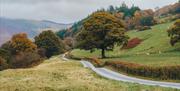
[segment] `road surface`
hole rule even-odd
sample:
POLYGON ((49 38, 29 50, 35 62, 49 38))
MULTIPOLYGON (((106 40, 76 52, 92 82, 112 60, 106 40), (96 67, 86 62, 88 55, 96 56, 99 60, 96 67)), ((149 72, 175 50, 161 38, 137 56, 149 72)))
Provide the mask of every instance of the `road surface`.
MULTIPOLYGON (((83 60, 81 61, 80 61, 83 65, 84 67, 89 68, 95 72, 99 75, 101 75, 101 76, 106 78, 115 80, 120 81, 135 83, 137 83, 147 85, 152 85, 166 87, 175 88, 180 89, 180 83, 167 82, 155 81, 148 80, 136 78, 134 77, 130 77, 116 72, 105 68, 99 68, 93 67, 95 66, 90 63, 90 62, 83 60)), ((63 59, 67 61, 68 59, 63 56, 63 59)))

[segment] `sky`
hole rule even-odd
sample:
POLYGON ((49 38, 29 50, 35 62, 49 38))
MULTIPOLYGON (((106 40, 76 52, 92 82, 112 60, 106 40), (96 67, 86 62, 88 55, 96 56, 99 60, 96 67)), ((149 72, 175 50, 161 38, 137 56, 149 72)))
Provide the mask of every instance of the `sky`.
POLYGON ((120 6, 124 1, 128 6, 131 6, 133 4, 140 7, 142 9, 149 9, 149 8, 153 9, 157 7, 161 7, 167 5, 172 4, 178 1, 179 0, 0 0, 0 17, 3 17, 15 19, 22 19, 41 20, 48 20, 60 23, 71 23, 75 22, 84 18, 88 15, 97 10, 97 9, 106 8, 110 5, 116 6, 120 6))

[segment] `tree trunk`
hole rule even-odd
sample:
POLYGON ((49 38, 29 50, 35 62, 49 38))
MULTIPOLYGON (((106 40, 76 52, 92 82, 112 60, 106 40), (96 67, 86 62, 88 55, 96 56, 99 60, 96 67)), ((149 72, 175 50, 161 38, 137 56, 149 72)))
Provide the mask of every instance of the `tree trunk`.
POLYGON ((103 53, 101 53, 102 57, 102 58, 106 58, 105 53, 105 49, 103 47, 101 52, 103 53))

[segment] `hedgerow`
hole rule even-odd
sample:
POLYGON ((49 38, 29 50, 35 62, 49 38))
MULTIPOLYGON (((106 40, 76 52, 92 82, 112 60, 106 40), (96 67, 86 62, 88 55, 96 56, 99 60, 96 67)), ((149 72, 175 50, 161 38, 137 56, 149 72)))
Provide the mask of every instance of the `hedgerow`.
POLYGON ((158 67, 154 67, 143 65, 132 63, 125 62, 115 61, 109 61, 105 62, 106 67, 107 66, 110 66, 120 71, 122 71, 126 73, 135 75, 140 76, 155 78, 157 78, 163 80, 173 79, 174 80, 180 80, 180 65, 178 66, 166 66, 158 67))

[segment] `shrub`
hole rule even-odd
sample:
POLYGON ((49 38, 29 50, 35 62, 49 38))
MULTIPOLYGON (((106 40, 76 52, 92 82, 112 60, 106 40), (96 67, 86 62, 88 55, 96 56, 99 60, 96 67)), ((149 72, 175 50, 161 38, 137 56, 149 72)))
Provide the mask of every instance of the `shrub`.
POLYGON ((171 38, 170 43, 173 47, 177 42, 180 42, 180 19, 177 19, 179 20, 175 20, 177 21, 172 25, 170 29, 167 30, 169 37, 171 38))
POLYGON ((41 58, 46 58, 46 50, 43 48, 39 48, 38 50, 38 54, 39 54, 41 58))
POLYGON ((137 38, 134 38, 128 41, 128 43, 121 48, 123 49, 128 49, 133 48, 140 44, 142 41, 142 40, 136 37, 137 38))
POLYGON ((142 17, 140 20, 140 25, 143 26, 151 26, 155 23, 154 20, 153 16, 145 16, 147 17, 142 17))
POLYGON ((65 45, 65 49, 68 50, 72 50, 74 46, 73 40, 74 42, 73 38, 69 37, 66 37, 66 39, 65 37, 63 41, 65 45))
POLYGON ((40 63, 41 61, 42 63, 42 60, 40 56, 40 54, 39 56, 37 52, 23 52, 25 53, 22 52, 18 54, 13 56, 12 60, 11 60, 10 64, 12 68, 22 68, 31 67, 40 63))
POLYGON ((170 66, 156 67, 152 67, 138 64, 125 62, 115 61, 108 61, 104 63, 106 64, 104 65, 110 66, 120 71, 127 72, 125 73, 141 76, 154 78, 158 78, 164 80, 171 79, 176 80, 180 80, 180 66, 170 66))
POLYGON ((10 61, 11 57, 10 51, 6 50, 7 49, 0 48, 0 54, 1 58, 5 59, 7 62, 8 63, 10 61))
POLYGON ((83 60, 86 60, 90 62, 95 66, 97 67, 101 67, 104 66, 104 62, 103 62, 97 58, 83 58, 83 60))
POLYGON ((8 68, 8 66, 7 61, 0 56, 0 71, 8 68))
POLYGON ((64 55, 66 56, 64 57, 71 59, 77 60, 81 60, 83 58, 77 57, 76 57, 70 53, 68 53, 64 55))
POLYGON ((135 28, 139 31, 142 31, 147 30, 152 28, 149 26, 139 26, 135 28))

